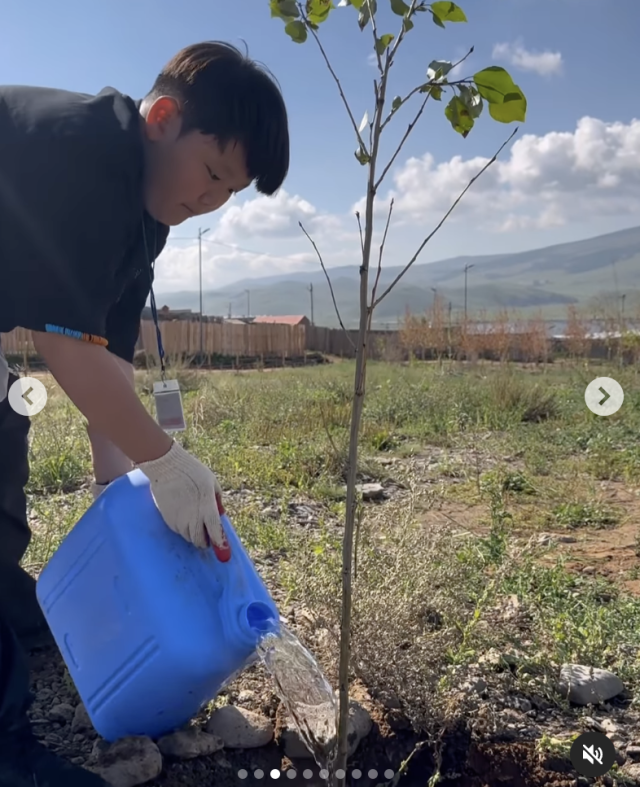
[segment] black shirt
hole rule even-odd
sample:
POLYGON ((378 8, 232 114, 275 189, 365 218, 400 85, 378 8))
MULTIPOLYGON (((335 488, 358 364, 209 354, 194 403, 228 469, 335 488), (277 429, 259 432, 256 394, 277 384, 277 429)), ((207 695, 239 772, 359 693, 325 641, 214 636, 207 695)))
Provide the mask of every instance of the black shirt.
POLYGON ((17 326, 38 331, 52 331, 103 344, 123 359, 132 361, 142 312, 153 282, 153 263, 164 246, 170 229, 154 220, 144 211, 143 192, 144 152, 139 112, 140 103, 108 87, 95 96, 45 88, 0 85, 0 332, 8 332, 17 326))

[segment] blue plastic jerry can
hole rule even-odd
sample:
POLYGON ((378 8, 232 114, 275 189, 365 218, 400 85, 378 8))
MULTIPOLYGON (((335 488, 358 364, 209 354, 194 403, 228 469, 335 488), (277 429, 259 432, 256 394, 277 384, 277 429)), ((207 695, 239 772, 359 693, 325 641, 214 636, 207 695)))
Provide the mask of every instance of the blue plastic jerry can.
POLYGON ((131 735, 161 736, 187 723, 225 684, 257 658, 257 646, 264 635, 279 628, 279 612, 225 514, 221 517, 231 548, 231 559, 225 563, 218 561, 212 548, 201 551, 167 528, 153 498, 147 477, 138 469, 112 483, 80 519, 43 570, 37 584, 37 598, 96 731, 109 742, 131 735))

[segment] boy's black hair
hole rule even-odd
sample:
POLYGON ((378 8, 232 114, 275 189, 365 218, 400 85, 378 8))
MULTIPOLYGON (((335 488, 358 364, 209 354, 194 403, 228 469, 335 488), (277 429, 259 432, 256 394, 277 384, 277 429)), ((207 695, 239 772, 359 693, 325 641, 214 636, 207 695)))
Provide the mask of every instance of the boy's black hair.
POLYGON ((270 72, 226 42, 211 41, 192 45, 183 49, 163 68, 147 97, 153 99, 163 96, 169 96, 179 101, 184 112, 182 133, 196 130, 206 135, 214 135, 222 146, 232 142, 240 142, 244 147, 248 172, 260 193, 271 195, 279 189, 287 174, 289 166, 289 137, 287 112, 279 87, 270 72))

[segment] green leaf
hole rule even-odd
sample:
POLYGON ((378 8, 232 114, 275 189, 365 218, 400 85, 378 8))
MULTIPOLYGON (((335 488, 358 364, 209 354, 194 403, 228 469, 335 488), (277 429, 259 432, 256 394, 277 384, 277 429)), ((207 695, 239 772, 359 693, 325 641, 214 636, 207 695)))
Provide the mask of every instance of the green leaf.
POLYGON ((453 69, 453 64, 449 61, 445 61, 433 60, 429 65, 427 71, 427 76, 430 81, 438 81, 444 78, 453 69))
POLYGON ((400 16, 404 16, 408 13, 410 9, 408 5, 402 0, 391 0, 391 9, 395 14, 400 16))
POLYGON ((431 11, 443 22, 467 22, 467 17, 460 7, 454 3, 446 1, 440 2, 435 2, 431 4, 431 11))
POLYGON ((427 83, 420 88, 419 93, 430 93, 432 98, 439 101, 441 100, 442 93, 442 89, 440 86, 427 83))
POLYGON ((343 7, 352 6, 359 10, 365 1, 366 0, 340 0, 338 7, 343 7))
POLYGON ((507 94, 512 93, 518 90, 515 85, 511 76, 504 68, 496 66, 491 66, 478 72, 473 76, 473 80, 481 96, 490 104, 501 104, 507 94))
POLYGON ((526 120, 527 101, 525 96, 518 86, 514 86, 514 90, 505 96, 503 103, 499 104, 495 103, 489 105, 489 114, 495 120, 502 123, 523 122, 526 120))
POLYGON ((412 28, 413 30, 414 25, 413 21, 407 17, 406 16, 403 20, 403 28, 404 32, 409 32, 412 28))
POLYGON ((435 14, 436 13, 431 12, 433 21, 436 25, 442 28, 446 27, 445 26, 441 19, 435 14))
POLYGON ((393 111, 397 111, 400 107, 402 104, 402 99, 400 96, 396 96, 393 100, 392 105, 392 109, 393 111))
POLYGON ((445 115, 450 122, 455 131, 459 133, 465 138, 473 127, 474 121, 465 104, 459 96, 454 95, 445 108, 445 115))
POLYGON ((280 18, 286 21, 290 21, 299 17, 299 10, 297 6, 296 0, 270 0, 271 18, 280 18))
POLYGON ((330 12, 334 7, 331 0, 307 0, 306 7, 308 19, 311 22, 315 24, 320 24, 326 20, 330 12))
POLYGON ((380 55, 382 55, 388 47, 394 38, 394 34, 385 34, 376 39, 376 52, 380 55))
POLYGON ((461 100, 463 101, 471 116, 474 120, 478 118, 482 112, 483 108, 483 100, 476 89, 466 85, 459 85, 458 88, 461 100))
POLYGON ((364 30, 371 18, 371 14, 375 15, 377 11, 377 0, 368 0, 368 2, 363 3, 363 6, 361 7, 358 19, 358 23, 360 30, 364 30))
POLYGON ((289 22, 285 27, 285 31, 295 43, 304 43, 307 38, 307 32, 304 22, 297 20, 289 22))
POLYGON ((370 162, 370 157, 364 149, 360 148, 355 152, 355 156, 359 163, 364 166, 370 162))

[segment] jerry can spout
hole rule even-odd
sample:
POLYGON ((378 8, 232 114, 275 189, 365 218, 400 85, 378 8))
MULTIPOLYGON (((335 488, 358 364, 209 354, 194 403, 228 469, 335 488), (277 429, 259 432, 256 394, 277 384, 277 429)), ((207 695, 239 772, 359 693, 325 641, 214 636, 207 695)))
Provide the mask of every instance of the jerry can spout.
POLYGON ((240 610, 238 620, 239 628, 242 633, 244 639, 253 646, 257 646, 263 638, 265 636, 270 633, 278 633, 279 629, 278 617, 274 612, 273 608, 267 604, 262 602, 254 601, 243 606, 240 610))

